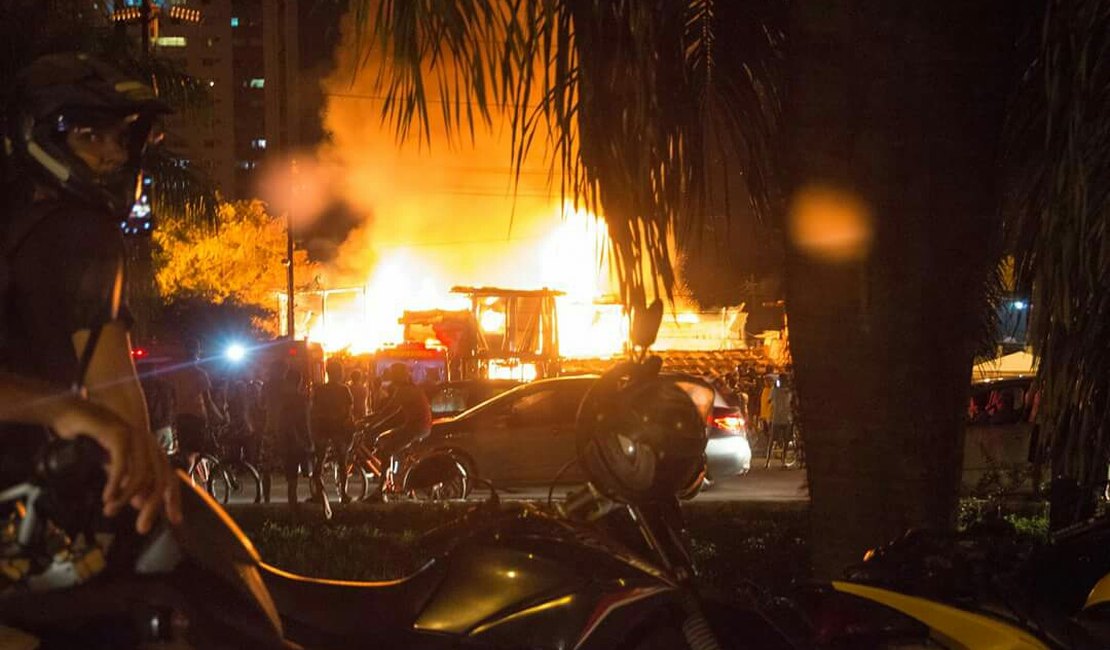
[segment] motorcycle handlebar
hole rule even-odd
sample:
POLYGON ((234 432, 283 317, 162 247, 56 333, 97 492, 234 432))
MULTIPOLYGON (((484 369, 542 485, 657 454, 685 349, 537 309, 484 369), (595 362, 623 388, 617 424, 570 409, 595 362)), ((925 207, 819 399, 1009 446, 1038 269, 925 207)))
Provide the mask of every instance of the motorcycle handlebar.
POLYGON ((90 438, 80 436, 74 440, 53 439, 46 445, 35 466, 35 481, 40 484, 54 486, 65 486, 67 492, 76 489, 92 489, 105 480, 103 466, 108 460, 107 452, 98 444, 90 438))

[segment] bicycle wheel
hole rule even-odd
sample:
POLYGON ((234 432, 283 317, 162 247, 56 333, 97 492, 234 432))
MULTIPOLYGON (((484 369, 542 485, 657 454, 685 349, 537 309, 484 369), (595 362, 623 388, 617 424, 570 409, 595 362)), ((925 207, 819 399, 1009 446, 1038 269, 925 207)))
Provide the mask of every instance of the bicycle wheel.
POLYGON ((261 477, 256 469, 247 462, 239 460, 222 463, 213 468, 208 481, 208 492, 221 503, 260 503, 262 499, 261 477))
POLYGON ((188 469, 188 475, 192 484, 207 490, 207 487, 211 473, 211 470, 219 464, 218 460, 215 456, 206 453, 200 455, 197 459, 188 469))
POLYGON ((795 469, 804 467, 805 460, 804 453, 804 447, 797 426, 792 426, 790 431, 788 440, 784 441, 783 460, 783 465, 784 469, 795 469))
MULTIPOLYGON (((348 462, 346 492, 349 499, 354 500, 361 499, 367 494, 369 481, 365 473, 352 464, 348 462)), ((344 491, 339 488, 342 481, 339 463, 329 457, 323 468, 322 474, 325 484, 330 490, 333 486, 335 494, 342 495, 344 491)))
POLYGON ((798 461, 798 457, 796 441, 793 437, 783 442, 783 469, 791 469, 795 467, 798 461))
POLYGON ((362 469, 352 465, 349 469, 349 473, 347 485, 347 492, 349 497, 353 500, 362 500, 369 494, 371 479, 369 473, 362 469))

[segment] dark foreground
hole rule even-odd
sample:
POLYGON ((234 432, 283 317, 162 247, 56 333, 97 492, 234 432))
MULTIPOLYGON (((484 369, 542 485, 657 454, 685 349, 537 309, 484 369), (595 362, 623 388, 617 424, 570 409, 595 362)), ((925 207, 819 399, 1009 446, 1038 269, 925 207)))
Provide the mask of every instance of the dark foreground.
MULTIPOLYGON (((421 535, 459 516, 468 505, 387 504, 374 506, 357 504, 337 511, 333 521, 326 523, 316 510, 307 508, 294 517, 284 505, 233 506, 229 510, 257 547, 265 562, 295 572, 325 578, 375 580, 400 577, 423 564, 429 551, 420 544, 421 535)), ((775 592, 787 591, 792 584, 809 579, 806 503, 702 503, 694 502, 683 506, 695 555, 706 581, 728 592, 748 589, 751 583, 775 592)))

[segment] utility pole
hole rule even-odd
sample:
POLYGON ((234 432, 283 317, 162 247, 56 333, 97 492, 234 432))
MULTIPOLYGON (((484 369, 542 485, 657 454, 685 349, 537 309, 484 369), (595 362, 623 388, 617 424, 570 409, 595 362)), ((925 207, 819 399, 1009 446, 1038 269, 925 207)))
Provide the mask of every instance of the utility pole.
POLYGON ((153 16, 154 12, 151 4, 151 0, 143 0, 140 8, 141 44, 141 48, 144 57, 149 57, 151 50, 151 29, 157 29, 157 17, 153 16))
POLYGON ((294 261, 293 216, 293 211, 296 204, 297 180, 297 165, 294 158, 291 162, 291 198, 286 215, 286 265, 287 295, 286 306, 287 330, 289 341, 295 340, 294 302, 295 298, 294 261))

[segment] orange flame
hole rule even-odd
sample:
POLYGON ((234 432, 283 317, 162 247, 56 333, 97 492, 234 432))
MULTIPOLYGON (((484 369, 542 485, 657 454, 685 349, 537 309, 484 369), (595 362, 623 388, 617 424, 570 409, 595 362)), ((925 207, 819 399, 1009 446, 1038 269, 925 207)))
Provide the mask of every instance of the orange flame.
MULTIPOLYGON (((556 299, 557 321, 561 355, 569 357, 604 357, 622 353, 628 325, 619 305, 606 301, 615 288, 606 258, 609 244, 605 221, 583 210, 565 207, 561 220, 554 214, 548 232, 533 242, 517 245, 510 260, 489 260, 488 267, 479 271, 480 280, 512 289, 550 288, 565 293, 556 299)), ((328 352, 364 353, 404 342, 400 319, 405 311, 435 309, 462 310, 471 308, 468 297, 449 291, 460 282, 459 276, 442 267, 440 256, 414 247, 398 247, 379 257, 369 272, 359 300, 348 301, 342 308, 330 308, 308 325, 308 339, 322 344, 328 352)), ((479 326, 488 332, 504 328, 505 313, 486 309, 479 314, 479 326)))

